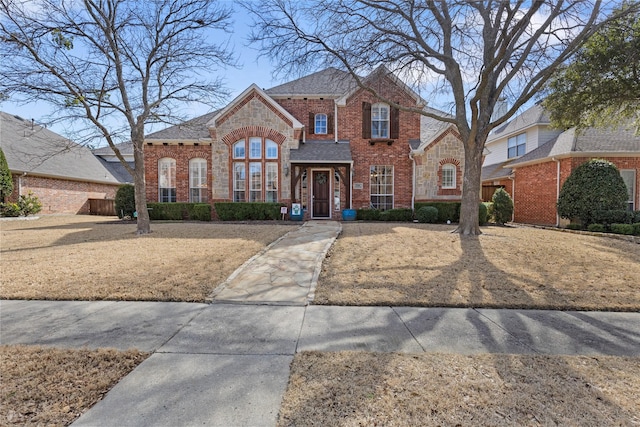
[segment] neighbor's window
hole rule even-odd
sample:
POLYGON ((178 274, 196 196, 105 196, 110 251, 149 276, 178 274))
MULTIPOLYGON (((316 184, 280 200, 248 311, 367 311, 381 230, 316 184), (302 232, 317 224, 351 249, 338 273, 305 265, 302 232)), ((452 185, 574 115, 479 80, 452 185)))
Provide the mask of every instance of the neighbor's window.
POLYGON ((385 104, 380 103, 376 103, 371 106, 371 138, 389 138, 389 106, 385 104))
POLYGON ((232 181, 233 187, 233 202, 276 202, 278 198, 278 187, 279 149, 278 144, 271 140, 260 137, 250 137, 233 143, 232 149, 234 156, 232 181), (244 153, 249 152, 248 159, 244 153))
POLYGON ((176 161, 172 158, 163 158, 158 161, 158 173, 159 195, 159 202, 176 202, 176 161))
POLYGON ((636 171, 632 169, 633 170, 621 170, 619 171, 626 185, 628 193, 628 209, 632 212, 635 208, 635 194, 636 192, 635 188, 636 176, 636 171))
POLYGON ((442 181, 441 185, 443 189, 456 189, 456 166, 452 164, 444 164, 442 167, 442 181))
POLYGON ((315 117, 314 133, 317 134, 327 134, 327 115, 325 114, 316 114, 315 117))
POLYGON ((370 202, 371 208, 382 210, 393 209, 393 166, 374 165, 370 167, 370 202))
POLYGON ((199 158, 194 158, 189 161, 190 189, 190 203, 200 203, 207 202, 207 163, 205 159, 199 158))
POLYGON ((526 133, 523 133, 516 136, 512 137, 508 139, 508 158, 518 157, 524 155, 526 150, 526 133))

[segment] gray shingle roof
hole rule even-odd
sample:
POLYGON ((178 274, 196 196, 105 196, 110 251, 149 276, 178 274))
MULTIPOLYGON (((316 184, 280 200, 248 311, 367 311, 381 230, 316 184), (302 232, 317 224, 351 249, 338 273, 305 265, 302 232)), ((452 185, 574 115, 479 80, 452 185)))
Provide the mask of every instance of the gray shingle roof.
MULTIPOLYGON (((133 144, 129 141, 128 141, 116 145, 116 146, 123 156, 129 155, 133 155, 133 144)), ((105 147, 97 148, 93 150, 94 155, 101 156, 110 156, 115 154, 110 146, 105 147)))
MULTIPOLYGON (((120 183, 124 184, 126 183, 133 184, 134 180, 132 176, 119 161, 115 162, 110 162, 98 157, 98 159, 102 164, 120 183)), ((132 168, 134 168, 134 162, 128 162, 128 165, 132 168)))
POLYGON ((636 135, 631 127, 626 127, 622 126, 614 129, 604 129, 588 128, 579 133, 573 128, 562 133, 555 138, 528 153, 511 163, 512 166, 528 163, 547 158, 563 156, 582 153, 594 154, 601 153, 605 154, 612 153, 637 153, 640 157, 640 135, 636 135))
POLYGON ((32 174, 59 178, 102 183, 118 184, 118 180, 114 177, 92 153, 88 148, 75 143, 52 131, 16 116, 0 112, 0 145, 6 157, 10 170, 14 172, 24 172, 32 174))
POLYGON ((308 96, 323 96, 328 98, 341 96, 350 90, 356 87, 356 83, 350 73, 331 67, 300 78, 265 90, 268 95, 277 97, 308 96))
POLYGON ((178 125, 171 126, 162 130, 150 134, 145 136, 145 140, 195 140, 203 138, 210 138, 210 134, 206 124, 220 111, 214 111, 187 121, 178 125))
POLYGON ((550 122, 549 115, 541 105, 537 104, 531 107, 496 129, 488 136, 487 143, 502 137, 537 124, 549 124, 550 122))
POLYGON ((291 162, 310 163, 314 162, 323 163, 348 163, 352 161, 350 146, 349 142, 343 141, 336 143, 332 141, 307 141, 303 144, 300 144, 299 149, 290 151, 290 158, 291 162))
MULTIPOLYGON (((420 125, 420 139, 425 143, 429 142, 449 127, 452 124, 445 122, 429 117, 423 115, 420 119, 421 120, 420 125)), ((426 106, 424 110, 431 113, 446 117, 452 117, 451 115, 445 112, 426 106)))
POLYGON ((510 164, 513 160, 507 160, 507 161, 495 164, 489 165, 483 167, 481 173, 481 180, 484 181, 500 179, 509 177, 512 173, 512 169, 506 166, 510 164))

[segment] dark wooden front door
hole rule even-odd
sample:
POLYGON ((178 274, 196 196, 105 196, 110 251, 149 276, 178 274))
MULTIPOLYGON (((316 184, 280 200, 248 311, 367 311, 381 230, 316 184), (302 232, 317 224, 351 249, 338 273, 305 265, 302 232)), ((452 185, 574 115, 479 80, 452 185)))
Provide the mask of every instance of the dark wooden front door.
POLYGON ((330 190, 329 171, 313 171, 313 188, 312 215, 316 218, 328 218, 330 211, 330 190))

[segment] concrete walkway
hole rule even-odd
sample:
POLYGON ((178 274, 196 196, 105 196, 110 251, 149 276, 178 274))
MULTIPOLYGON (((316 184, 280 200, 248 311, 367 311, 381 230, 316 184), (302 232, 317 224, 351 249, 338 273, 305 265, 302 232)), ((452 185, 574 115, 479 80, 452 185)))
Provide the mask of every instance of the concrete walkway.
POLYGON ((102 302, 0 301, 0 344, 32 344, 72 348, 111 347, 121 349, 136 348, 153 354, 123 379, 98 403, 75 422, 73 426, 274 426, 287 384, 290 364, 296 352, 312 350, 327 351, 354 350, 384 352, 496 353, 640 356, 640 313, 574 312, 527 310, 459 309, 402 307, 342 307, 305 305, 313 293, 322 257, 339 231, 339 223, 311 223, 288 234, 236 272, 224 286, 216 291, 213 304, 134 302, 102 302), (295 262, 304 274, 282 273, 288 262, 295 262), (287 274, 294 274, 295 281, 286 281, 287 274))

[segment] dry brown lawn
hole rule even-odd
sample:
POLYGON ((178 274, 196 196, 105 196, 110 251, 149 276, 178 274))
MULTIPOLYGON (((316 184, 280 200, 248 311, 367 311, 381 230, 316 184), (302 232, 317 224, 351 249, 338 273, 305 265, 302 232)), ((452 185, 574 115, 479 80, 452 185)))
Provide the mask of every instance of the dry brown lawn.
POLYGON ((0 346, 0 426, 19 425, 54 425, 59 426, 68 425, 104 396, 121 378, 132 370, 149 355, 132 350, 124 352, 109 349, 89 350, 76 350, 21 346, 0 346))
POLYGON ((202 302, 238 267, 269 244, 292 229, 291 225, 275 224, 232 224, 210 223, 152 223, 152 233, 146 236, 136 236, 134 224, 120 222, 115 218, 63 215, 59 216, 43 216, 37 220, 0 222, 0 257, 2 264, 2 275, 0 279, 0 298, 12 299, 83 300, 137 300, 202 302))
POLYGON ((526 227, 483 227, 483 234, 477 237, 463 237, 451 233, 453 226, 416 224, 368 223, 343 223, 343 230, 324 263, 315 296, 315 304, 477 307, 632 311, 640 311, 640 244, 605 237, 526 227))
POLYGON ((640 424, 640 358, 512 355, 478 355, 472 356, 433 354, 382 354, 351 352, 327 353, 309 352, 298 354, 294 359, 289 384, 279 416, 278 426, 422 426, 489 425, 493 426, 540 425, 603 426, 640 424))

